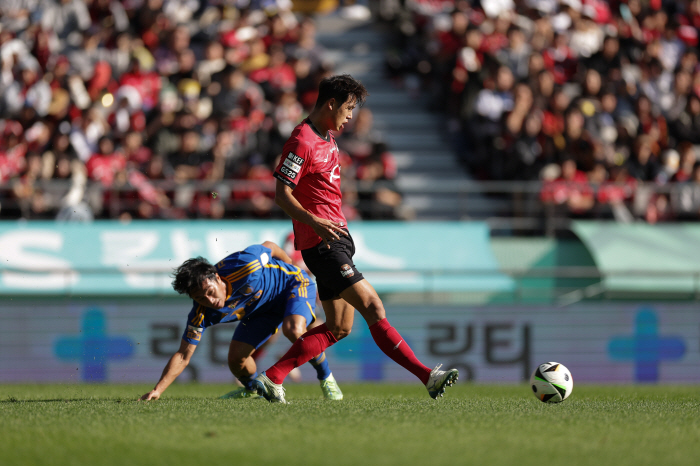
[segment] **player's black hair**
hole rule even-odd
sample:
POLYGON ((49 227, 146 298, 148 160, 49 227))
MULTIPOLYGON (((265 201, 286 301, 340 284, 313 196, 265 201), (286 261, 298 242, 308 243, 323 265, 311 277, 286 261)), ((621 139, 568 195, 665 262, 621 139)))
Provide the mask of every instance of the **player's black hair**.
POLYGON ((191 291, 201 288, 203 282, 208 279, 214 279, 217 273, 217 269, 202 256, 193 258, 187 260, 174 270, 172 285, 176 293, 189 295, 191 291))
POLYGON ((350 96, 354 96, 357 106, 362 106, 366 98, 369 94, 363 84, 348 74, 343 74, 324 78, 319 85, 319 91, 316 103, 316 108, 322 105, 332 98, 341 104, 346 102, 350 96))

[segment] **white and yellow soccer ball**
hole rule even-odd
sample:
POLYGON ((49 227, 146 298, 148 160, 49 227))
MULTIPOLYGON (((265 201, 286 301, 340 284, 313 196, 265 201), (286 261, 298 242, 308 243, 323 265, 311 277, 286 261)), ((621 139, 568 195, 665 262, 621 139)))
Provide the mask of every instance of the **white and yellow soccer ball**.
POLYGON ((532 374, 530 378, 530 382, 531 388, 534 394, 540 401, 548 403, 558 403, 563 401, 570 396, 573 389, 573 379, 571 373, 564 365, 557 362, 546 362, 538 366, 532 374))

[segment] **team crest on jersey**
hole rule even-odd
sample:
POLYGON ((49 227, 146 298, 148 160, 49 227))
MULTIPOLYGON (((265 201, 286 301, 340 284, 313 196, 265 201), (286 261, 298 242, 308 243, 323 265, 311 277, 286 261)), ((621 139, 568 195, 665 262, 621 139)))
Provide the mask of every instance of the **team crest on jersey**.
POLYGON ((303 163, 306 161, 292 152, 289 152, 287 156, 283 162, 283 164, 280 168, 280 172, 282 173, 291 179, 295 179, 301 170, 303 163))
POLYGON ((336 164, 330 172, 329 175, 330 182, 333 183, 335 179, 340 179, 340 170, 341 168, 339 164, 336 164))
POLYGON ((197 341, 200 341, 202 336, 203 328, 196 327, 191 325, 188 325, 187 330, 187 338, 197 341))
POLYGON ((354 276, 354 272, 351 266, 347 264, 343 264, 340 269, 341 273, 341 274, 344 278, 348 278, 354 276))

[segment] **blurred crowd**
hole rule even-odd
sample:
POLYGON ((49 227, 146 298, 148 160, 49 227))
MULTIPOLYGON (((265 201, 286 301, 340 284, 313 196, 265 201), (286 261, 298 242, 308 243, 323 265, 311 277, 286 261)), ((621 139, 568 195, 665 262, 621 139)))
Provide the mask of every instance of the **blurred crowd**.
POLYGON ((393 20, 398 40, 386 63, 393 78, 413 92, 427 94, 436 111, 447 112, 447 129, 463 164, 479 180, 542 181, 539 200, 554 212, 578 218, 614 218, 620 221, 643 219, 649 222, 700 218, 700 67, 698 63, 698 29, 700 25, 700 0, 406 0, 405 7, 393 20))
MULTIPOLYGON (((274 169, 286 138, 314 105, 319 81, 334 72, 326 50, 316 40, 315 19, 292 10, 291 0, 1 0, 0 5, 0 218, 87 220, 95 218, 143 219, 224 218, 258 218, 285 217, 274 204, 274 169)), ((402 197, 396 190, 383 197, 374 190, 357 190, 396 176, 389 148, 365 136, 368 131, 360 122, 338 137, 344 155, 342 171, 347 218, 395 218, 402 197)), ((363 109, 371 119, 371 109, 363 109)))

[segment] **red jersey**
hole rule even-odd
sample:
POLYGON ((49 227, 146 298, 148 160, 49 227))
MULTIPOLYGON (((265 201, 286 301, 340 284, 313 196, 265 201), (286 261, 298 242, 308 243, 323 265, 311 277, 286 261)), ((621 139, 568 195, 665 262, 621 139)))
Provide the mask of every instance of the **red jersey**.
MULTIPOLYGON (((296 126, 283 148, 282 157, 273 176, 293 189, 293 194, 302 207, 317 217, 346 224, 346 220, 342 211, 342 204, 340 182, 340 165, 338 148, 334 138, 329 131, 328 141, 322 137, 306 118, 302 123, 296 126)), ((322 240, 310 226, 293 219, 296 250, 307 249, 317 245, 322 240)))

